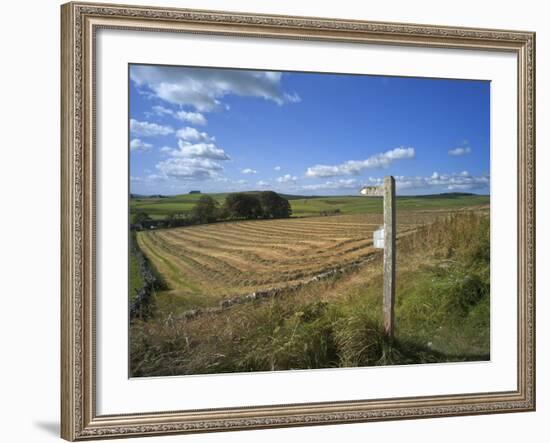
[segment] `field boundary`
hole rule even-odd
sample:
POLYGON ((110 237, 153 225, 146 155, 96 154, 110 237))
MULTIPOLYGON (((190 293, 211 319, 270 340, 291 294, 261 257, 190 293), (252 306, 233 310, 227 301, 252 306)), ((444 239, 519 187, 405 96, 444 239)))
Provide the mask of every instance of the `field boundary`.
POLYGON ((358 267, 373 261, 378 257, 382 256, 382 251, 372 251, 366 258, 323 272, 298 283, 279 288, 274 288, 261 291, 256 291, 242 295, 235 296, 221 301, 219 306, 207 308, 198 308, 186 311, 176 317, 173 317, 174 320, 184 321, 191 320, 206 314, 218 314, 226 311, 235 306, 257 301, 264 301, 268 299, 279 297, 283 295, 289 295, 310 284, 328 279, 332 277, 338 277, 343 275, 358 267))
POLYGON ((143 285, 137 292, 129 307, 129 312, 130 320, 137 318, 148 318, 151 314, 151 306, 155 290, 164 287, 164 283, 156 274, 153 270, 151 265, 148 259, 140 248, 135 238, 130 238, 130 246, 131 254, 134 254, 138 263, 139 271, 144 281, 143 285))
MULTIPOLYGON (((308 285, 335 277, 340 277, 361 266, 374 261, 375 259, 383 257, 383 249, 372 251, 368 256, 361 259, 320 273, 298 283, 278 288, 257 291, 235 296, 222 300, 218 306, 203 308, 197 308, 189 310, 170 318, 177 321, 189 321, 208 314, 213 315, 220 314, 235 306, 245 304, 256 301, 263 301, 285 295, 290 295, 294 293, 308 285)), ((407 231, 398 236, 397 241, 416 232, 427 225, 424 225, 407 231)))
MULTIPOLYGON (((383 255, 383 250, 373 250, 367 255, 350 262, 334 267, 330 269, 326 269, 303 280, 284 286, 271 288, 235 295, 228 295, 219 302, 217 306, 193 308, 176 315, 169 314, 170 320, 181 321, 188 321, 208 314, 214 315, 222 313, 235 306, 257 301, 262 301, 286 295, 291 295, 301 289, 310 284, 336 277, 338 278, 363 265, 373 261, 383 255)), ((145 305, 149 306, 153 302, 151 291, 143 294, 143 300, 136 300, 131 310, 134 317, 139 313, 139 307, 145 305)), ((403 238, 407 237, 432 224, 433 221, 406 230, 396 236, 399 243, 403 238)), ((451 215, 448 213, 467 212, 472 212, 472 210, 460 210, 446 211, 446 216, 451 215)), ((144 260, 148 258, 142 253, 144 260)), ((473 212, 476 212, 477 207, 473 212)))

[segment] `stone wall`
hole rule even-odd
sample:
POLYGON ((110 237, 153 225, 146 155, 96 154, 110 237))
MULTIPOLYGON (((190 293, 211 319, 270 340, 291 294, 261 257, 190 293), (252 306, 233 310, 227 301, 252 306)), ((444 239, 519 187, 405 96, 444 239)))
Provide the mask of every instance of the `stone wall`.
POLYGON ((136 239, 132 237, 130 246, 132 255, 134 254, 138 263, 139 271, 143 279, 144 283, 135 296, 129 307, 130 320, 137 318, 146 319, 150 317, 151 313, 152 305, 154 301, 154 295, 156 290, 164 288, 164 283, 156 274, 153 270, 148 260, 140 249, 135 240, 136 239))
POLYGON ((225 299, 220 302, 219 306, 207 308, 199 308, 187 311, 175 318, 175 320, 190 320, 206 314, 218 314, 236 305, 240 305, 248 302, 259 301, 291 294, 307 285, 320 281, 341 276, 355 269, 360 266, 372 261, 377 257, 382 255, 381 251, 376 251, 365 258, 319 274, 301 282, 292 285, 288 285, 281 288, 274 288, 261 291, 257 291, 244 295, 240 295, 225 299))

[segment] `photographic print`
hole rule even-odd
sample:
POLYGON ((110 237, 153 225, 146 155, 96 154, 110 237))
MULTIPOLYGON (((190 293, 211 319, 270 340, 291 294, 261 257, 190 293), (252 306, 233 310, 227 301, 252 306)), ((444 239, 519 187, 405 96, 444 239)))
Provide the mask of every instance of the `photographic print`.
POLYGON ((130 376, 135 377, 482 361, 490 360, 490 81, 273 71, 131 64, 129 68, 129 248, 130 376))
POLYGON ((535 36, 534 32, 153 7, 70 3, 61 7, 61 436, 68 440, 163 435, 531 411, 535 410, 535 139, 535 36))
POLYGON ((259 14, 72 2, 61 7, 61 436, 68 440, 177 434, 531 411, 535 410, 535 33, 524 31, 259 14))

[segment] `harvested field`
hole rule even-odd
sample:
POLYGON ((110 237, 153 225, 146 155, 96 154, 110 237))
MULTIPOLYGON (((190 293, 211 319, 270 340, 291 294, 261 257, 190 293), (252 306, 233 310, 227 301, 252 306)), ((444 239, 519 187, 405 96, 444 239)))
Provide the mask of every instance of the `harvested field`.
MULTIPOLYGON (((162 276, 169 287, 169 293, 181 300, 186 307, 215 305, 224 299, 251 292, 289 286, 306 281, 319 274, 365 260, 376 251, 372 246, 372 232, 382 224, 382 216, 378 214, 349 215, 233 222, 139 232, 137 238, 139 246, 162 276)), ((405 212, 398 220, 399 235, 405 235, 413 229, 434 219, 434 215, 427 212, 405 212)))

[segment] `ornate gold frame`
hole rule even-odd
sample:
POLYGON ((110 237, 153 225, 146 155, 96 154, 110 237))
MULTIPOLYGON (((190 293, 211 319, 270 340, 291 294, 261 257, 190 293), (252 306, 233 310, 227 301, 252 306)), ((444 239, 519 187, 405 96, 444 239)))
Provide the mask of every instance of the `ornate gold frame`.
POLYGON ((325 424, 522 411, 533 411, 535 407, 535 34, 531 32, 478 29, 281 16, 101 4, 69 3, 61 7, 62 29, 61 49, 62 101, 61 127, 62 150, 62 201, 61 402, 61 436, 70 441, 87 439, 325 424), (107 416, 98 416, 95 411, 94 327, 95 265, 94 75, 94 34, 98 28, 106 28, 313 40, 505 51, 516 53, 518 61, 518 348, 518 378, 516 391, 457 395, 266 406, 107 416))

